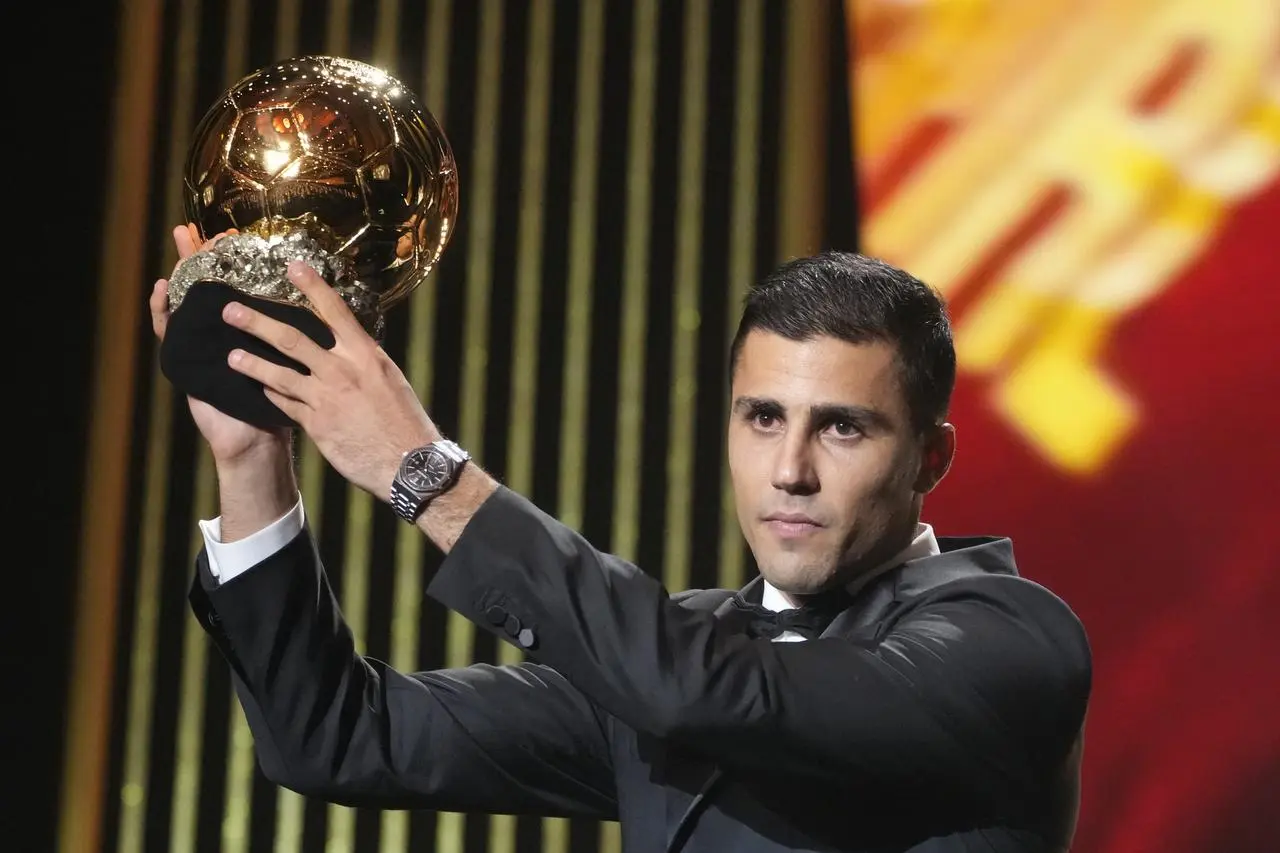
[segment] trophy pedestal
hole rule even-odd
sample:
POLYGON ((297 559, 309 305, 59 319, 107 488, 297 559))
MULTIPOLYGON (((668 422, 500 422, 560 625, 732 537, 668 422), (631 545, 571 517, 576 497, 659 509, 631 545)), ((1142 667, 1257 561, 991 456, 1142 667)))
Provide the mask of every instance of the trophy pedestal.
POLYGON ((310 373, 307 368, 251 335, 228 324, 222 317, 222 311, 229 302, 238 302, 296 328, 327 350, 336 344, 332 331, 311 310, 249 295, 221 282, 199 281, 192 284, 181 303, 170 317, 160 351, 160 370, 178 390, 211 405, 232 417, 260 428, 297 427, 296 422, 287 416, 266 397, 261 383, 235 371, 228 364, 229 353, 237 348, 305 374, 310 373))

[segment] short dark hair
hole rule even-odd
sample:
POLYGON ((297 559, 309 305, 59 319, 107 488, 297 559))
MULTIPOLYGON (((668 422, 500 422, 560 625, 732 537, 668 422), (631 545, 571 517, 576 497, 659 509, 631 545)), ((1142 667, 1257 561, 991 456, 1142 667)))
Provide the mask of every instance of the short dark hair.
POLYGON ((913 427, 921 433, 945 421, 955 380, 956 360, 951 328, 944 300, 937 291, 903 270, 878 259, 851 252, 828 251, 786 262, 752 287, 745 299, 743 311, 730 351, 731 376, 746 337, 753 330, 769 331, 796 342, 826 335, 856 344, 882 340, 895 346, 913 427))

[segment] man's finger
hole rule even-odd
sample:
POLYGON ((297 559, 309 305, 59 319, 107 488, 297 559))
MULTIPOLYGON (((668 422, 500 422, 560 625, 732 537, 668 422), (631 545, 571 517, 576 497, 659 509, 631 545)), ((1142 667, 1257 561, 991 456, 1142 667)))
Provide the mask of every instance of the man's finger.
POLYGON ((231 228, 216 234, 202 244, 199 250, 204 251, 209 249, 215 245, 219 241, 225 237, 232 235, 239 234, 238 229, 231 228))
POLYGON ((271 387, 264 386, 264 395, 287 416, 291 418, 301 426, 305 432, 307 428, 307 418, 311 411, 309 407, 298 400, 275 391, 271 387))
POLYGON ((223 310, 223 319, 231 325, 243 330, 269 344, 281 353, 304 365, 313 373, 323 372, 324 362, 332 355, 295 327, 274 319, 237 302, 229 302, 223 310))
POLYGON ((259 381, 267 388, 305 404, 308 378, 288 367, 280 365, 239 349, 233 349, 228 356, 228 364, 234 370, 259 381))
POLYGON ((198 235, 195 231, 194 225, 188 224, 173 228, 173 236, 179 259, 185 259, 195 253, 198 242, 198 235))
POLYGON ((168 281, 160 278, 155 284, 149 300, 149 305, 154 334, 160 339, 163 340, 169 317, 168 302, 168 281))
POLYGON ((287 274, 289 279, 310 301, 323 321, 330 327, 338 339, 355 340, 361 337, 369 337, 338 292, 333 288, 310 266, 302 261, 295 260, 288 263, 287 274))
POLYGON ((208 240, 202 241, 198 227, 192 222, 173 228, 173 237, 180 261, 184 260, 197 252, 206 250, 223 237, 230 235, 238 234, 238 229, 230 228, 213 236, 208 240))

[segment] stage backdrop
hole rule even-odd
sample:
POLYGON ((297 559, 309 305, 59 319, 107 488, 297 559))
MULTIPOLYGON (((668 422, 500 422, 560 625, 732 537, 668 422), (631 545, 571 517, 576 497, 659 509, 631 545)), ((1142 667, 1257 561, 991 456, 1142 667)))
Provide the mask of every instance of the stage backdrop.
POLYGON ((1023 572, 1062 593, 1084 618, 1094 647, 1096 680, 1086 737, 1081 821, 1075 849, 1089 853, 1217 853, 1280 850, 1280 662, 1273 621, 1280 610, 1279 496, 1280 342, 1280 6, 1272 0, 851 0, 847 5, 863 250, 902 265, 943 290, 953 305, 961 373, 954 412, 959 448, 955 470, 926 508, 931 521, 945 531, 1009 532, 1023 572))
MULTIPOLYGON (((184 407, 155 370, 155 349, 143 310, 151 283, 175 262, 167 230, 181 218, 179 168, 195 122, 220 91, 246 72, 295 53, 338 53, 382 65, 416 88, 452 138, 463 184, 459 227, 438 271, 392 318, 387 346, 443 426, 518 491, 676 588, 737 584, 752 570, 727 502, 723 467, 724 355, 741 292, 777 261, 824 247, 861 248, 907 266, 953 299, 961 354, 958 465, 926 507, 940 531, 1010 533, 1026 575, 1059 591, 1081 612, 1093 638, 1098 678, 1087 738, 1079 852, 1242 853, 1280 848, 1274 809, 1280 784, 1280 674, 1264 620, 1280 606, 1280 564, 1269 536, 1280 511, 1273 423, 1280 414, 1277 317, 1277 10, 1272 0, 828 2, 824 0, 276 0, 127 0, 120 5, 110 121, 105 129, 96 355, 86 463, 59 843, 63 853, 238 853, 617 850, 616 830, 588 823, 349 810, 299 798, 262 778, 227 672, 186 606, 199 518, 215 514, 212 471, 184 407)), ((305 502, 346 613, 364 652, 409 669, 519 658, 422 597, 422 580, 438 558, 381 503, 345 486, 307 445, 300 461, 305 502)))

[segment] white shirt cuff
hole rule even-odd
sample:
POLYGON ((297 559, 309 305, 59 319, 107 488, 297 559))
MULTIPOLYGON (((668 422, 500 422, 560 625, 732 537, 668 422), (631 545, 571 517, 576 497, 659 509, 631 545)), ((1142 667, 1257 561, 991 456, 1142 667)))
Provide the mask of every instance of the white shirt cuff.
POLYGON ((266 527, 247 537, 230 543, 222 543, 221 536, 220 516, 211 520, 200 520, 198 524, 204 539, 210 572, 219 583, 225 583, 268 558, 284 548, 301 532, 305 524, 305 513, 300 494, 297 502, 286 514, 266 527))

